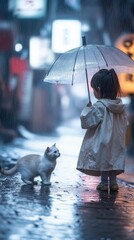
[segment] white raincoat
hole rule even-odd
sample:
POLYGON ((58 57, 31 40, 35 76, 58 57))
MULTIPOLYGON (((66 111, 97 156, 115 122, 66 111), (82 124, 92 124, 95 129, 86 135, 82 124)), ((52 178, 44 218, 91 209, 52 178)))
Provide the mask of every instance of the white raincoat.
POLYGON ((116 100, 106 99, 101 99, 96 102, 93 106, 89 107, 85 107, 82 112, 80 117, 81 121, 81 126, 83 129, 87 129, 80 151, 77 165, 77 169, 89 175, 100 176, 100 171, 105 171, 116 170, 116 174, 120 174, 124 171, 125 163, 125 156, 126 152, 125 143, 125 138, 127 126, 127 117, 125 109, 125 106, 120 99, 117 98, 116 100))

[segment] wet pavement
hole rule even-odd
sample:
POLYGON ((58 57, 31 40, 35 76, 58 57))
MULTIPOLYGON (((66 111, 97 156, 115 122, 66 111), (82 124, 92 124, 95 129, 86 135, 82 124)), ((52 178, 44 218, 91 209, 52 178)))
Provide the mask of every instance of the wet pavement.
POLYGON ((65 126, 59 127, 54 134, 44 136, 40 136, 29 134, 28 139, 16 139, 12 144, 0 146, 0 165, 9 167, 13 166, 18 157, 31 153, 42 153, 46 147, 51 145, 55 142, 61 153, 61 157, 57 159, 57 165, 51 179, 52 184, 49 188, 40 184, 32 186, 23 184, 19 173, 12 177, 5 177, 0 175, 0 188, 1 192, 0 197, 0 240, 25 240, 29 239, 34 240, 121 240, 134 240, 134 167, 133 160, 127 160, 126 167, 126 173, 121 175, 118 179, 120 190, 116 193, 102 193, 97 191, 96 187, 99 182, 99 178, 87 176, 77 171, 76 168, 77 158, 84 133, 77 124, 73 122, 65 126))

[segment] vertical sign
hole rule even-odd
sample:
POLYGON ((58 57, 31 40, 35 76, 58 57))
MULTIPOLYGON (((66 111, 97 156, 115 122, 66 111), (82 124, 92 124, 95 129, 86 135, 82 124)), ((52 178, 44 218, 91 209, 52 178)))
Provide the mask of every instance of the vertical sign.
POLYGON ((53 22, 52 29, 52 50, 56 53, 62 53, 66 51, 70 50, 77 47, 80 47, 81 43, 81 24, 79 20, 56 20, 53 22))

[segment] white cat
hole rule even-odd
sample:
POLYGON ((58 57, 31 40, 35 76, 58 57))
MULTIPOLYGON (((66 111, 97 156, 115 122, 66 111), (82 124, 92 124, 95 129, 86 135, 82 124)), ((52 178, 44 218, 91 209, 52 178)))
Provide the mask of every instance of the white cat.
POLYGON ((56 144, 55 144, 50 147, 47 147, 43 156, 36 154, 30 154, 23 157, 19 159, 14 167, 8 170, 4 169, 0 167, 0 173, 7 176, 11 176, 18 172, 21 174, 21 178, 25 184, 33 184, 35 183, 34 180, 35 177, 40 176, 44 185, 51 185, 50 180, 52 172, 55 168, 56 164, 56 160, 60 155, 60 153, 57 147, 56 148, 56 144))

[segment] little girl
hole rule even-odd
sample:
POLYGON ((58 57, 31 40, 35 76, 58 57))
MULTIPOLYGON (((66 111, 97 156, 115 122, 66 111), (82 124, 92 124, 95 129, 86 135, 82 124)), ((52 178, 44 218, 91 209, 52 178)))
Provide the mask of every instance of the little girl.
POLYGON ((116 180, 116 176, 124 171, 126 149, 125 148, 125 137, 127 125, 127 117, 125 109, 125 106, 120 98, 117 98, 118 93, 120 92, 120 88, 119 81, 114 69, 109 70, 105 69, 101 69, 92 77, 91 82, 91 86, 94 92, 94 96, 98 99, 93 105, 89 104, 83 110, 80 117, 81 121, 81 126, 83 129, 87 129, 80 151, 77 165, 77 169, 82 172, 89 175, 97 176, 101 176, 101 181, 97 187, 97 190, 107 191, 109 187, 111 191, 117 191, 119 187, 116 180))

